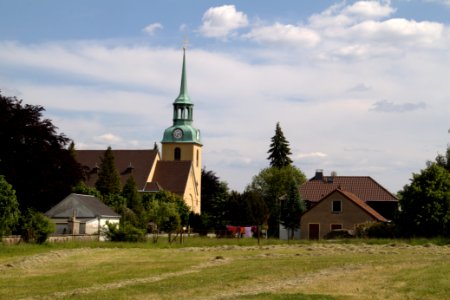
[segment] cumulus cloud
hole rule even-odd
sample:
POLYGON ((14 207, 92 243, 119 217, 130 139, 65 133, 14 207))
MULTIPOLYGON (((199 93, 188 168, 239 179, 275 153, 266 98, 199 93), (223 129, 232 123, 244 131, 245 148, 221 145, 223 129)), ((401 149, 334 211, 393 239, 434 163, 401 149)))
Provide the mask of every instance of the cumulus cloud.
POLYGON ((116 143, 121 141, 122 139, 122 138, 118 136, 111 133, 106 133, 97 137, 96 138, 97 141, 105 142, 110 143, 116 143))
POLYGON ((237 11, 234 5, 224 5, 219 7, 212 7, 207 10, 204 14, 202 19, 203 23, 199 29, 199 32, 203 35, 207 37, 218 38, 226 38, 234 33, 237 29, 242 28, 248 26, 248 20, 246 15, 242 12, 237 11))
POLYGON ((149 35, 154 35, 155 31, 158 30, 163 29, 163 26, 159 23, 152 23, 145 27, 142 31, 149 35))
POLYGON ((382 100, 374 103, 372 108, 371 109, 372 111, 381 112, 409 112, 413 111, 426 109, 427 105, 423 102, 413 103, 410 102, 398 104, 386 100, 382 100))
POLYGON ((243 37, 263 44, 286 45, 291 46, 308 47, 312 47, 316 45, 320 42, 320 36, 314 31, 310 29, 300 26, 296 26, 288 24, 275 23, 271 26, 267 26, 257 27, 253 29, 243 37))
POLYGON ((372 21, 364 21, 350 28, 348 33, 353 38, 357 38, 360 40, 370 40, 374 41, 400 44, 398 43, 405 42, 414 46, 423 46, 432 45, 443 36, 444 27, 441 23, 423 21, 418 23, 417 21, 397 18, 395 19, 390 19, 382 22, 372 21))
POLYGON ((342 12, 345 15, 365 19, 377 19, 388 16, 395 12, 395 9, 391 6, 389 2, 381 3, 377 1, 359 1, 345 8, 342 12))

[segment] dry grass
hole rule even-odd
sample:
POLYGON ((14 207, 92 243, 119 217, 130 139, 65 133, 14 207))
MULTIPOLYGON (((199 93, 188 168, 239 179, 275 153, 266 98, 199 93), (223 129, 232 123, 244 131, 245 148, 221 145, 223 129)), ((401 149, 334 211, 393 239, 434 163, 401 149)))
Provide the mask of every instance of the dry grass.
POLYGON ((145 299, 444 299, 450 295, 450 246, 394 244, 377 245, 357 244, 316 244, 285 245, 196 247, 173 249, 162 249, 134 248, 132 244, 127 248, 101 248, 49 249, 40 253, 3 256, 0 262, 0 298, 23 299, 145 299))

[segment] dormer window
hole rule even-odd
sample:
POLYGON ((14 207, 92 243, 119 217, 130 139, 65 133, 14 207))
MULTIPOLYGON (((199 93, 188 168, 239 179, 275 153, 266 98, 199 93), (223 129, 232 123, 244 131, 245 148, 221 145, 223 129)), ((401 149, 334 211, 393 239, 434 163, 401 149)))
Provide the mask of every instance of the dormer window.
POLYGON ((333 200, 332 203, 332 213, 341 213, 342 211, 342 201, 340 200, 333 200))

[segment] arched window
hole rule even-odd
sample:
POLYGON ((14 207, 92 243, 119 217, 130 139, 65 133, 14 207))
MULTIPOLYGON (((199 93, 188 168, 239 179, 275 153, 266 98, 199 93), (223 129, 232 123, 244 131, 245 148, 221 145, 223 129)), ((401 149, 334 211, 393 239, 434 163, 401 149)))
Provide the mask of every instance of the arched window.
POLYGON ((174 149, 174 160, 178 160, 177 161, 181 159, 181 149, 177 147, 177 148, 174 149))

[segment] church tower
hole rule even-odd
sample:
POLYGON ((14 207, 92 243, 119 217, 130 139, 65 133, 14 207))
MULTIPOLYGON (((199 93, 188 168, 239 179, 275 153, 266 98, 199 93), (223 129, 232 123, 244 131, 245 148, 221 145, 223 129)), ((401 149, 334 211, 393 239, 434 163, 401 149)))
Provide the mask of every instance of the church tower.
POLYGON ((183 48, 183 57, 181 83, 180 88, 180 92, 173 104, 173 125, 165 130, 162 141, 162 161, 191 161, 194 178, 193 179, 196 187, 196 191, 192 191, 191 199, 184 199, 191 207, 192 211, 199 213, 200 211, 201 172, 202 164, 201 160, 202 156, 202 147, 200 131, 192 126, 193 120, 193 110, 194 106, 187 92, 186 63, 186 59, 185 48, 183 48))

